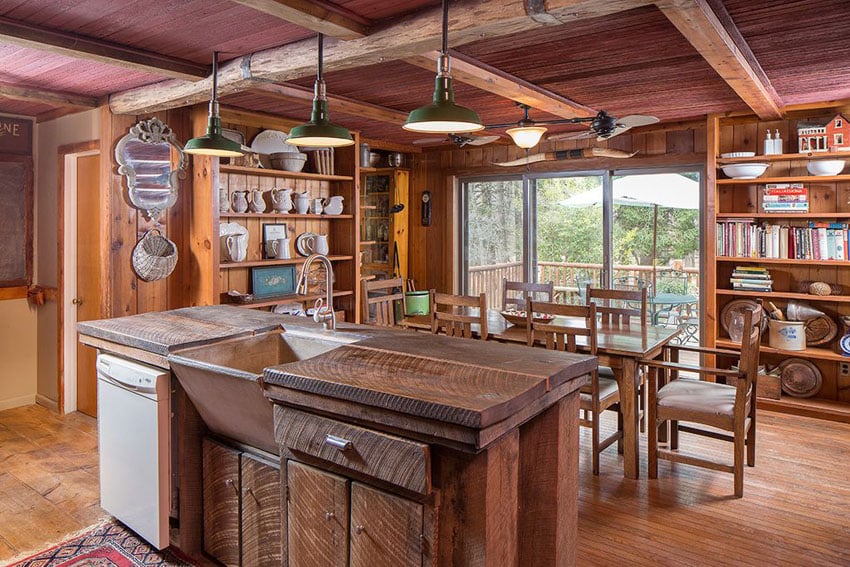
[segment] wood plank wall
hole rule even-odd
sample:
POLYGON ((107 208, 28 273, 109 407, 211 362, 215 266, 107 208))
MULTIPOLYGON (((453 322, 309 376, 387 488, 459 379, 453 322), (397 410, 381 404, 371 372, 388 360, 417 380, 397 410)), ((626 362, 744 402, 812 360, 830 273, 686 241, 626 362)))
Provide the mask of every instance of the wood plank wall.
MULTIPOLYGON (((511 144, 496 143, 477 147, 435 149, 414 155, 410 197, 411 209, 409 273, 418 289, 434 288, 442 292, 454 293, 455 271, 456 192, 455 179, 466 176, 501 175, 517 175, 527 172, 525 167, 499 167, 492 163, 512 160, 525 156, 525 151, 511 144), (426 189, 432 192, 432 221, 430 227, 423 227, 420 223, 422 194, 426 189)), ((633 134, 623 134, 597 146, 639 152, 631 159, 583 159, 543 162, 530 166, 530 173, 578 171, 582 170, 655 168, 682 165, 696 165, 703 168, 706 158, 706 127, 704 121, 657 128, 653 130, 643 129, 633 134)), ((574 142, 543 143, 532 153, 590 147, 587 142, 574 142)))

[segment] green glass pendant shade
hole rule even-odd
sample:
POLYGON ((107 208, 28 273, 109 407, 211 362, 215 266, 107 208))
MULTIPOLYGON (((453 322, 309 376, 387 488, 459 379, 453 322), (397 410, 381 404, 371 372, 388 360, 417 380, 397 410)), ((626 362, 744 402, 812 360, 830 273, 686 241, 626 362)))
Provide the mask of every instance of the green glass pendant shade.
POLYGON ((188 154, 216 156, 223 157, 238 157, 244 154, 239 144, 221 135, 221 121, 219 117, 210 115, 208 122, 207 133, 203 136, 197 137, 192 139, 187 142, 184 148, 184 152, 188 154))
POLYGON ((484 129, 478 114, 471 109, 455 104, 451 76, 438 75, 435 80, 435 89, 432 103, 414 110, 409 115, 403 127, 407 131, 428 133, 462 133, 478 131, 484 129))
POLYGON ((341 126, 331 123, 328 118, 327 100, 318 98, 314 99, 310 122, 295 127, 291 129, 287 143, 297 146, 310 147, 340 147, 354 145, 354 140, 349 130, 341 126))

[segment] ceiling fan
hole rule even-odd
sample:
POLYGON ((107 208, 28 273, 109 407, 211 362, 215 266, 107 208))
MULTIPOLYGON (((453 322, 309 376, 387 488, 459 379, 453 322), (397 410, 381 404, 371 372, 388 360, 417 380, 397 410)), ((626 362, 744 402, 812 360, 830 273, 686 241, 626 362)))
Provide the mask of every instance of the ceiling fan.
POLYGON ((449 142, 453 143, 461 148, 468 145, 475 146, 485 145, 493 142, 502 137, 499 135, 476 136, 468 134, 460 134, 450 133, 443 137, 439 138, 426 138, 414 140, 413 145, 428 146, 440 145, 449 142))
POLYGON ((573 132, 550 135, 547 140, 555 141, 596 137, 597 141, 603 141, 626 131, 633 127, 652 124, 660 121, 657 117, 646 115, 630 115, 619 118, 612 116, 602 109, 595 116, 537 121, 530 119, 528 114, 530 107, 522 103, 516 103, 524 112, 524 117, 518 123, 485 125, 486 129, 509 128, 507 132, 518 146, 528 149, 536 145, 546 130, 543 126, 547 125, 589 123, 589 130, 582 132, 573 132))

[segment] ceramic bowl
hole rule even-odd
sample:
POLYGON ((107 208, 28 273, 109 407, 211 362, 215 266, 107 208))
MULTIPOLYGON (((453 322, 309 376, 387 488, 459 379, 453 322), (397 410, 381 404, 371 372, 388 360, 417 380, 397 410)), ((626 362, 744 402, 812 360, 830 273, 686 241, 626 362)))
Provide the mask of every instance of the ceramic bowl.
POLYGON ((764 163, 742 163, 740 164, 732 164, 720 166, 726 176, 735 179, 752 179, 761 176, 770 164, 764 163))
POLYGON ((277 152, 269 155, 270 162, 273 168, 293 172, 300 172, 303 168, 307 159, 307 155, 299 152, 277 152))
POLYGON ((807 164, 807 169, 810 174, 817 176, 827 176, 838 175, 845 167, 845 160, 810 160, 807 164))
POLYGON ((725 153, 721 154, 721 158, 739 158, 754 157, 756 152, 740 151, 741 152, 735 152, 725 153))

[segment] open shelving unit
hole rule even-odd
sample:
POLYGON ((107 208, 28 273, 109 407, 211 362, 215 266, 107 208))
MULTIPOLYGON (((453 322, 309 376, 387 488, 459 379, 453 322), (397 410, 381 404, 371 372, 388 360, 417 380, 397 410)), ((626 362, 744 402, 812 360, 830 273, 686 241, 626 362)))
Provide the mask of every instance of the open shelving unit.
POLYGON ((792 397, 784 392, 779 400, 759 398, 759 407, 801 415, 850 422, 850 376, 841 375, 840 366, 850 361, 837 346, 842 333, 839 317, 850 314, 850 261, 821 259, 767 258, 748 256, 720 256, 713 245, 718 229, 715 223, 749 220, 755 225, 768 224, 793 227, 808 227, 810 222, 850 223, 850 173, 817 177, 807 173, 806 164, 809 160, 830 159, 850 160, 850 152, 787 153, 739 158, 719 158, 722 153, 737 151, 757 151, 766 129, 779 129, 786 144, 797 146, 797 122, 827 121, 836 113, 830 109, 810 111, 783 121, 760 122, 757 118, 747 119, 714 117, 710 120, 708 166, 713 172, 714 201, 709 220, 711 240, 706 287, 710 300, 706 303, 709 326, 706 333, 708 346, 730 347, 735 346, 719 322, 725 305, 734 300, 743 298, 768 300, 784 311, 789 301, 804 302, 828 316, 838 325, 838 335, 827 343, 796 351, 783 350, 770 346, 766 330, 763 337, 759 363, 772 367, 790 357, 805 359, 818 367, 823 379, 821 389, 809 398, 792 397), (762 190, 767 183, 801 183, 808 189, 809 213, 772 213, 762 211, 762 190), (728 281, 736 265, 763 266, 769 270, 773 283, 771 292, 732 290, 728 281), (765 162, 769 166, 763 176, 755 179, 726 179, 720 168, 722 164, 765 162), (837 295, 818 296, 804 292, 805 282, 822 281, 840 289, 837 295))

